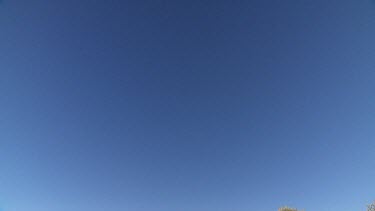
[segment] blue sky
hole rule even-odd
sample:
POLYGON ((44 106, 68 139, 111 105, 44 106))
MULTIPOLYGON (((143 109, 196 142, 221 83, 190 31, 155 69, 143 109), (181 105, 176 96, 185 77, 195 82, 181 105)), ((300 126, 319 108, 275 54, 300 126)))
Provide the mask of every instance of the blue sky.
POLYGON ((368 0, 351 1, 347 0, 283 1, 272 0, 226 1, 197 0, 185 1, 149 0, 73 1, 29 0, 12 1, 3 0, 0 8, 0 207, 5 211, 97 211, 101 210, 116 211, 275 211, 279 206, 287 205, 311 211, 351 211, 365 210, 365 205, 375 199, 375 127, 375 39, 375 3, 368 0))

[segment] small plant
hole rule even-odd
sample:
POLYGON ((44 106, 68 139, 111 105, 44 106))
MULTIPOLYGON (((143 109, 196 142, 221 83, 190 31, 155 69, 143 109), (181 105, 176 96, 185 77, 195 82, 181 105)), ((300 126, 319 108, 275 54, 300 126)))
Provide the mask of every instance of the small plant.
POLYGON ((299 211, 297 209, 293 208, 292 208, 285 206, 286 207, 282 207, 277 210, 279 211, 299 211))
POLYGON ((293 208, 287 207, 281 207, 280 209, 279 207, 279 211, 296 211, 298 210, 293 208))

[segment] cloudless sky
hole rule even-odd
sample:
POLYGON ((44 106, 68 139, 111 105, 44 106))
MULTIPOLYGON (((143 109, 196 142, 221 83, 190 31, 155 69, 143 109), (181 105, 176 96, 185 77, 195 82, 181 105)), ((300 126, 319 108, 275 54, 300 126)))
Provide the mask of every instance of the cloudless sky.
POLYGON ((375 198, 375 1, 365 0, 106 0, 3 0, 0 5, 0 210, 5 211, 254 211, 276 211, 279 206, 287 205, 311 211, 360 211, 375 198))

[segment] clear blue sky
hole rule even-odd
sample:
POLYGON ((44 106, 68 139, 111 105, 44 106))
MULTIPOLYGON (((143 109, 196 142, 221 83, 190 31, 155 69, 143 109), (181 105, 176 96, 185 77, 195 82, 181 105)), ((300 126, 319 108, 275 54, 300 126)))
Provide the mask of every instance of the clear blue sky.
POLYGON ((280 206, 287 205, 312 211, 362 211, 375 197, 375 2, 368 0, 174 0, 23 0, 17 1, 3 0, 0 6, 0 208, 4 211, 255 211, 274 211, 280 206))

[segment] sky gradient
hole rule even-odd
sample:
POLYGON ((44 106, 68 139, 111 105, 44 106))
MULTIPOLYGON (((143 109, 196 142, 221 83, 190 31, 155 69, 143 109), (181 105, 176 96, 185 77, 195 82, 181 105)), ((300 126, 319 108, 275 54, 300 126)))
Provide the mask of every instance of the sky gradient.
POLYGON ((360 211, 375 198, 375 2, 368 0, 285 0, 189 0, 108 0, 32 0, 3 0, 0 5, 0 211, 262 211, 275 211, 279 206, 287 205, 311 211, 360 211))

